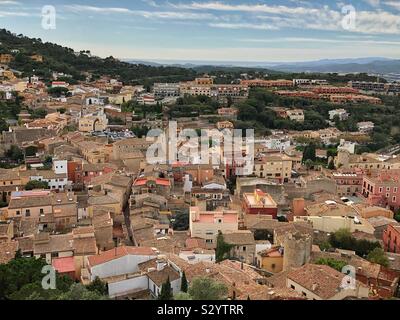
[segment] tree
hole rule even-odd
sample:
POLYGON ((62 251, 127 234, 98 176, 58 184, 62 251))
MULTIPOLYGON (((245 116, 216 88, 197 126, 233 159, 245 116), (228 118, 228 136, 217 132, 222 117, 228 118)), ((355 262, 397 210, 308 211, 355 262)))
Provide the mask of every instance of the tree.
POLYGON ((191 296, 188 293, 184 292, 180 292, 178 293, 174 296, 174 300, 179 301, 189 300, 193 300, 191 296))
POLYGON ((172 289, 169 277, 168 277, 167 281, 163 284, 161 290, 160 294, 158 298, 160 300, 172 300, 173 298, 172 289))
POLYGON ((6 157, 7 157, 15 161, 20 161, 24 159, 24 155, 22 151, 18 146, 12 145, 8 151, 6 153, 6 157))
POLYGON ((176 231, 185 231, 189 229, 189 213, 187 212, 180 212, 175 216, 175 220, 173 224, 173 229, 176 231))
POLYGON ((188 284, 185 272, 183 272, 183 275, 181 281, 181 292, 187 293, 188 291, 188 284))
POLYGON ((343 268, 348 264, 344 261, 338 260, 331 258, 319 258, 321 259, 317 260, 315 264, 322 265, 326 265, 340 272, 342 272, 343 268))
POLYGON ((316 146, 314 143, 310 143, 309 145, 305 147, 303 154, 303 156, 302 163, 305 164, 307 160, 312 160, 310 161, 315 162, 316 160, 316 146))
POLYGON ((216 262, 218 263, 229 258, 230 252, 233 246, 225 242, 224 239, 223 235, 220 231, 217 238, 216 258, 216 262))
POLYGON ((347 250, 351 250, 355 251, 358 256, 364 257, 368 255, 372 251, 376 248, 381 248, 379 242, 375 241, 375 242, 362 239, 358 240, 353 237, 351 233, 348 229, 341 229, 336 232, 330 235, 329 241, 333 248, 338 248, 347 250))
POLYGON ((307 159, 304 164, 306 166, 307 170, 309 170, 314 166, 314 162, 310 159, 307 159))
POLYGON ((379 264, 385 267, 388 267, 389 263, 389 260, 385 253, 383 249, 378 247, 373 250, 367 255, 367 260, 373 263, 379 264))
POLYGON ((193 300, 226 300, 228 296, 228 289, 224 283, 218 282, 211 278, 207 277, 199 277, 194 279, 193 279, 192 283, 189 289, 189 293, 193 300))
POLYGON ((105 296, 100 294, 96 291, 90 291, 83 285, 79 283, 77 283, 72 285, 68 291, 58 296, 57 300, 70 300, 74 301, 89 300, 106 300, 109 298, 105 296))
POLYGON ((49 185, 48 182, 44 181, 40 181, 32 180, 25 185, 25 190, 29 190, 42 189, 49 189, 49 185))
POLYGON ((56 290, 44 290, 41 284, 43 277, 42 270, 47 264, 44 259, 28 258, 24 258, 17 254, 15 258, 6 264, 0 265, 0 300, 5 300, 9 299, 14 300, 29 300, 32 295, 38 299, 38 297, 45 300, 51 300, 55 299, 64 292, 67 292, 73 283, 72 279, 56 274, 56 290))
POLYGON ((329 162, 328 167, 329 170, 334 170, 335 168, 334 161, 332 158, 329 162))
POLYGON ((95 280, 88 285, 86 287, 87 290, 94 292, 96 292, 101 295, 108 295, 108 287, 107 283, 103 282, 99 277, 96 277, 95 280))

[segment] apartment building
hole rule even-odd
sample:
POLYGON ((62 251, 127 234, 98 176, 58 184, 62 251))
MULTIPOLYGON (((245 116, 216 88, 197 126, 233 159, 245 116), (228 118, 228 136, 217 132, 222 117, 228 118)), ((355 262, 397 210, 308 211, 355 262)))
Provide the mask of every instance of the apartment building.
POLYGON ((266 156, 259 159, 255 160, 254 166, 254 170, 253 174, 260 178, 266 178, 281 183, 288 182, 291 177, 292 173, 293 165, 293 159, 285 155, 278 154, 266 156))
POLYGON ((174 97, 179 97, 180 95, 180 87, 179 83, 155 83, 153 88, 155 97, 157 98, 174 97))
POLYGON ((262 191, 262 190, 257 189, 252 193, 244 193, 242 203, 243 211, 248 215, 263 215, 270 216, 275 219, 278 213, 278 205, 274 200, 271 195, 262 191))
POLYGON ((256 79, 252 80, 242 80, 240 84, 251 87, 262 87, 266 88, 285 87, 293 87, 294 85, 293 81, 291 80, 269 80, 256 79))
POLYGON ((329 111, 329 118, 330 120, 334 120, 336 116, 337 116, 340 121, 343 121, 348 119, 350 115, 349 114, 345 109, 334 109, 329 111))
POLYGON ((197 207, 190 207, 190 220, 189 222, 190 234, 192 238, 200 238, 205 240, 208 248, 215 248, 217 239, 219 232, 225 233, 238 232, 238 211, 202 211, 197 207))
POLYGON ((400 178, 399 174, 382 173, 375 177, 371 176, 364 176, 362 187, 363 187, 362 192, 363 196, 367 199, 368 204, 375 206, 379 206, 391 208, 392 210, 396 210, 400 208, 400 178))
POLYGON ((362 171, 356 171, 352 172, 334 172, 331 177, 335 180, 337 188, 337 196, 353 196, 357 194, 362 192, 362 188, 363 180, 364 175, 362 171))

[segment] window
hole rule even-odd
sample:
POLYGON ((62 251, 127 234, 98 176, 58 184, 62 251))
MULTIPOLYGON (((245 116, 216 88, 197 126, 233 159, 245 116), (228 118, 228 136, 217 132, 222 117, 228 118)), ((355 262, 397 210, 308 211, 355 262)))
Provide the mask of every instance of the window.
POLYGON ((21 214, 19 210, 17 210, 16 213, 16 215, 20 215, 21 214))
POLYGON ((41 208, 40 210, 40 214, 43 214, 44 213, 44 209, 41 208))
POLYGON ((26 217, 30 217, 31 216, 30 209, 26 209, 25 214, 26 217))
POLYGON ((291 285, 291 287, 294 291, 295 290, 295 286, 293 285, 291 285))
POLYGON ((243 246, 243 250, 245 253, 247 249, 246 246, 243 246))

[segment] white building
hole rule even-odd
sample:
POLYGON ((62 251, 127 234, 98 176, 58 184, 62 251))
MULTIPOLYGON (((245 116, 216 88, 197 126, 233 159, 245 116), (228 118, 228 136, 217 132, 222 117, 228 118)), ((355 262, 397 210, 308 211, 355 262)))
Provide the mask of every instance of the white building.
POLYGON ((351 154, 355 154, 356 145, 357 145, 356 143, 352 142, 346 141, 343 139, 342 139, 338 148, 338 151, 347 151, 351 154))
POLYGON ((375 126, 373 122, 369 121, 365 122, 361 122, 357 123, 357 125, 359 132, 364 133, 369 133, 373 131, 375 126))
POLYGON ((349 117, 349 115, 345 109, 337 109, 329 111, 329 118, 330 120, 334 120, 335 117, 338 116, 340 121, 343 121, 348 119, 349 117))
POLYGON ((132 247, 122 246, 102 253, 95 256, 86 257, 86 269, 82 270, 82 280, 91 282, 97 277, 108 283, 109 296, 113 298, 148 290, 156 299, 159 295, 163 284, 169 279, 171 284, 173 295, 180 291, 182 273, 175 266, 170 264, 168 260, 163 257, 159 256, 159 252, 155 248, 143 247, 132 247))

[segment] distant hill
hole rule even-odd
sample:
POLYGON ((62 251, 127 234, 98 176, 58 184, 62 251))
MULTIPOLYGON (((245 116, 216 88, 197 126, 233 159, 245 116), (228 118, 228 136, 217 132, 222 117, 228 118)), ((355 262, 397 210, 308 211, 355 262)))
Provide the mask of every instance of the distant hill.
POLYGON ((400 72, 400 60, 393 60, 385 59, 369 61, 371 60, 359 60, 355 59, 351 62, 343 61, 343 60, 335 62, 330 60, 311 63, 305 63, 278 65, 273 66, 273 69, 288 72, 307 72, 330 73, 363 73, 386 74, 394 72, 400 72))
POLYGON ((43 43, 41 39, 28 38, 22 35, 16 35, 4 29, 0 29, 0 53, 11 53, 15 59, 10 65, 11 68, 23 72, 23 76, 30 76, 34 74, 49 80, 54 71, 72 75, 74 80, 85 80, 84 73, 88 72, 93 74, 96 77, 107 75, 117 78, 126 83, 141 83, 146 84, 155 81, 179 81, 192 79, 196 73, 194 70, 170 66, 151 66, 143 64, 133 64, 117 60, 112 57, 104 58, 94 57, 90 55, 90 51, 82 51, 77 53, 72 49, 48 42, 43 43), (42 55, 45 60, 42 62, 33 61, 30 57, 34 54, 42 55))

